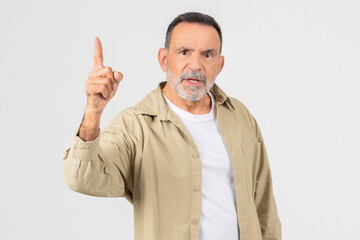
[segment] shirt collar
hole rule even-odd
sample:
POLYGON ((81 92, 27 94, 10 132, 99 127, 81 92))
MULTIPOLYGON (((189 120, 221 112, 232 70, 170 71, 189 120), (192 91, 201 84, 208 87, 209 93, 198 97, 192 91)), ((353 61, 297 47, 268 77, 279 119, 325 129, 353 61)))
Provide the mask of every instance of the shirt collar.
MULTIPOLYGON (((168 114, 169 108, 162 94, 162 89, 165 87, 166 81, 158 83, 158 87, 151 92, 143 99, 135 105, 135 107, 139 114, 149 115, 154 116, 158 116, 162 120, 168 120, 168 114)), ((210 91, 214 96, 217 104, 223 104, 227 105, 230 110, 234 110, 234 107, 230 99, 219 86, 215 83, 210 91)))

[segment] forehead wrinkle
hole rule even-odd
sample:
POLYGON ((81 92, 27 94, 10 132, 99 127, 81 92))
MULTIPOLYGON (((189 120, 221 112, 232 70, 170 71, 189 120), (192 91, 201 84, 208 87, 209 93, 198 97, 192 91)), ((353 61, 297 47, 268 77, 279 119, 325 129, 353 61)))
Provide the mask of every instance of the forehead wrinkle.
POLYGON ((201 49, 198 51, 206 51, 203 49, 217 49, 219 46, 219 53, 221 46, 221 41, 219 36, 216 30, 211 26, 204 25, 195 23, 186 23, 182 22, 176 26, 173 30, 170 45, 175 44, 173 49, 177 49, 177 46, 182 46, 188 49, 196 49, 194 50, 201 49))
POLYGON ((198 49, 200 50, 198 51, 205 51, 209 49, 216 49, 214 45, 216 44, 212 44, 211 41, 204 41, 201 39, 193 39, 189 38, 187 39, 176 39, 177 41, 173 44, 180 46, 179 48, 183 47, 184 48, 193 50, 198 49))
POLYGON ((220 48, 220 42, 214 41, 209 39, 199 38, 195 38, 192 36, 179 36, 178 38, 174 39, 175 40, 171 43, 174 45, 175 49, 185 48, 191 50, 205 51, 214 49, 214 51, 217 47, 218 43, 220 48))

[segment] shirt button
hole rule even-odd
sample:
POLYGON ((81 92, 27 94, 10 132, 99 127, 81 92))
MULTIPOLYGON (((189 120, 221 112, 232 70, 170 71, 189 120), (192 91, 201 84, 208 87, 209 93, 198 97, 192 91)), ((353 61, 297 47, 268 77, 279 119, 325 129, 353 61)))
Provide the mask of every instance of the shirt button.
POLYGON ((198 158, 199 155, 197 154, 193 154, 192 157, 194 158, 198 158))
POLYGON ((194 185, 193 191, 195 192, 199 192, 200 190, 200 188, 196 185, 195 187, 194 185))
POLYGON ((198 224, 198 220, 197 219, 193 219, 191 222, 192 225, 197 225, 198 224))

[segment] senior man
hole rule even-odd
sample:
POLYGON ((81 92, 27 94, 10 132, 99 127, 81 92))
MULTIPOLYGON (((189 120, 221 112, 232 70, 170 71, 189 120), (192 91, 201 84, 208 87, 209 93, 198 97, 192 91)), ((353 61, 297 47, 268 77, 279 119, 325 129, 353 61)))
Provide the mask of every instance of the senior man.
POLYGON ((158 58, 161 68, 166 74, 167 81, 161 83, 141 101, 134 106, 126 109, 119 113, 101 133, 99 128, 101 115, 106 105, 115 94, 122 77, 121 73, 103 66, 102 46, 99 39, 95 38, 94 70, 89 74, 86 84, 87 104, 82 122, 63 158, 63 171, 66 182, 72 190, 89 195, 107 197, 124 197, 134 206, 134 220, 135 240, 183 240, 192 239, 217 240, 221 239, 232 240, 238 239, 245 240, 281 240, 281 226, 273 194, 271 173, 263 140, 258 124, 246 107, 239 100, 227 96, 214 82, 224 65, 224 58, 221 54, 222 36, 220 27, 211 16, 195 12, 189 12, 180 15, 171 22, 166 33, 165 48, 159 49, 158 58))

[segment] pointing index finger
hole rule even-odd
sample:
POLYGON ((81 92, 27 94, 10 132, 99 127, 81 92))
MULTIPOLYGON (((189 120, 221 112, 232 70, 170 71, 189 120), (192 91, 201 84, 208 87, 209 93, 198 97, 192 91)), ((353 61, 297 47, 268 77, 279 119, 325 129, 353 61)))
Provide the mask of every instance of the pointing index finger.
POLYGON ((95 36, 94 39, 95 48, 94 57, 94 64, 93 68, 94 70, 99 69, 103 67, 103 55, 102 46, 101 42, 99 38, 95 36))

